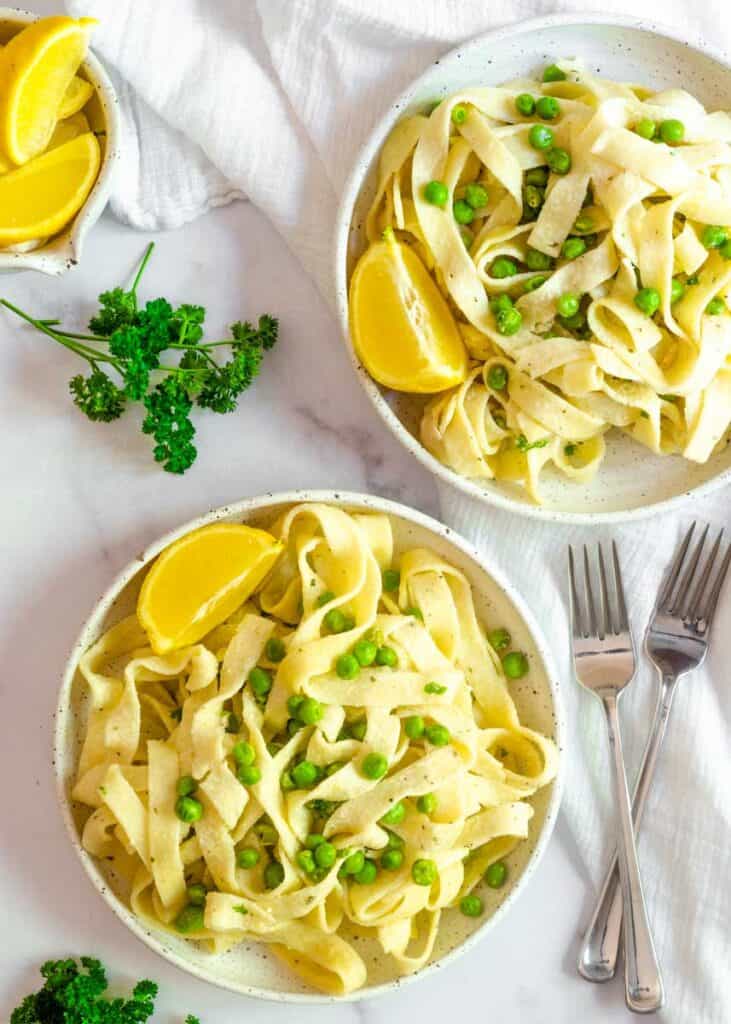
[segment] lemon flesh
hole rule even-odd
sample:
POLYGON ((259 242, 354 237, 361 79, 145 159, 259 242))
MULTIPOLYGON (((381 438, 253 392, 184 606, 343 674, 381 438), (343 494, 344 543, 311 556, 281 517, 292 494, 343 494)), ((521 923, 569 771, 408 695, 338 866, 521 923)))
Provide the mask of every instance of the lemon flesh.
POLYGON ((57 234, 73 219, 85 202, 97 178, 101 159, 99 143, 92 133, 86 132, 38 157, 21 167, 0 176, 0 246, 12 245, 57 234))
POLYGON ((94 91, 92 85, 86 80, 76 75, 69 85, 62 99, 57 115, 58 120, 62 120, 70 117, 81 111, 90 99, 94 91))
POLYGON ((195 643, 232 614, 251 594, 270 571, 283 547, 270 533, 241 524, 219 523, 196 530, 179 539, 161 553, 146 576, 140 591, 137 608, 138 621, 148 634, 153 649, 160 654, 195 643))
POLYGON ((9 41, 0 54, 0 149, 13 164, 22 165, 45 150, 52 135, 65 96, 87 51, 90 32, 95 23, 93 19, 74 19, 60 16, 42 19, 27 26, 9 41))
POLYGON ((468 354, 448 305, 422 262, 412 249, 394 240, 373 243, 359 260, 352 277, 350 288, 350 317, 351 335, 357 355, 370 375, 380 384, 398 391, 427 394, 440 392, 461 383, 468 374, 468 354))

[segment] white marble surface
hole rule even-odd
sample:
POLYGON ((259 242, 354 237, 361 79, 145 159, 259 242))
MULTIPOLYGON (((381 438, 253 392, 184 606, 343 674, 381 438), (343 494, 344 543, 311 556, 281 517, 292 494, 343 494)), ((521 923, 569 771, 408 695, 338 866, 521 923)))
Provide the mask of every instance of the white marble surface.
MULTIPOLYGON (((259 380, 234 416, 199 415, 199 460, 183 478, 168 476, 156 467, 134 411, 118 424, 91 424, 72 407, 65 382, 77 370, 77 359, 4 314, 0 318, 0 472, 3 483, 3 576, 0 591, 0 701, 0 778, 4 779, 0 883, 4 942, 0 970, 0 1019, 5 1020, 22 995, 36 986, 38 965, 46 958, 82 953, 98 954, 110 967, 115 986, 149 975, 162 985, 155 1022, 181 1022, 186 1012, 196 1013, 204 1024, 353 1021, 376 1024, 443 1021, 452 1016, 511 1024, 556 1024, 571 1018, 594 1024, 628 1019, 619 983, 598 989, 579 980, 573 965, 579 923, 588 909, 587 886, 561 823, 540 866, 509 918, 475 950, 441 973, 390 997, 337 1007, 295 1008, 236 997, 184 975, 138 943, 93 892, 65 836, 56 803, 50 756, 52 717, 61 670, 77 629, 109 579, 148 542, 169 528, 209 508, 264 491, 317 486, 373 491, 437 513, 436 493, 431 479, 400 447, 377 418, 355 380, 335 322, 306 275, 256 210, 240 203, 218 211, 176 234, 161 235, 142 292, 206 304, 214 331, 236 318, 271 311, 281 318, 281 340, 259 380)), ((81 265, 59 281, 29 274, 0 278, 0 294, 38 315, 84 324, 99 291, 124 279, 147 240, 106 218, 93 233, 81 265)))

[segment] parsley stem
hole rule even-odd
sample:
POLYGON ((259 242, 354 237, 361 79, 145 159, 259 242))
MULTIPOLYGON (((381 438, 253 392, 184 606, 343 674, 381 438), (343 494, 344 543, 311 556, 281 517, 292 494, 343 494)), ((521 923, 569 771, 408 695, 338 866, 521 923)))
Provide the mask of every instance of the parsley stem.
POLYGON ((136 292, 142 276, 153 251, 155 244, 154 242, 150 242, 146 250, 132 285, 131 292, 135 300, 135 306, 136 304, 136 292))
POLYGON ((1 299, 0 303, 19 317, 41 332, 45 334, 65 347, 89 361, 96 360, 108 363, 119 369, 119 365, 117 360, 87 346, 83 346, 68 340, 58 332, 51 329, 42 321, 37 320, 15 306, 6 299, 1 299))

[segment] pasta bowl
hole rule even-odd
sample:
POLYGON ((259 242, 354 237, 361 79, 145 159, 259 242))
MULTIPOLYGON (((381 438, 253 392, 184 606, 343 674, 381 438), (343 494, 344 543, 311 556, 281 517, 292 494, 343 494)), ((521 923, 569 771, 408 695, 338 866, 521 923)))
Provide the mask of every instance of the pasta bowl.
POLYGON ((659 456, 615 429, 606 434, 607 452, 593 481, 581 483, 551 472, 542 477, 544 504, 533 504, 523 489, 510 481, 478 480, 459 475, 429 453, 418 437, 425 397, 390 391, 378 385, 359 362, 350 338, 348 311, 349 282, 356 263, 365 247, 365 221, 375 193, 379 154, 394 125, 405 115, 424 112, 435 101, 475 86, 496 86, 518 78, 531 77, 551 60, 579 57, 592 72, 615 81, 635 82, 656 90, 682 88, 698 98, 709 110, 726 109, 731 77, 728 58, 705 44, 696 46, 683 34, 640 19, 589 14, 552 16, 503 27, 472 40, 436 62, 399 97, 378 124, 358 156, 343 194, 337 227, 334 271, 337 303, 342 332, 361 383, 380 416, 408 450, 437 477, 469 496, 511 512, 539 519, 571 523, 609 523, 634 519, 676 508, 692 494, 697 497, 731 481, 731 447, 725 446, 701 465, 678 456, 659 456))
POLYGON ((358 940, 358 951, 368 969, 368 983, 345 997, 316 994, 287 969, 265 945, 243 942, 214 957, 199 945, 134 915, 127 905, 123 883, 107 860, 91 857, 82 846, 80 834, 85 809, 71 798, 87 711, 87 688, 78 670, 80 657, 106 630, 133 611, 141 582, 152 560, 174 540, 204 525, 236 521, 266 527, 295 503, 320 502, 357 512, 380 512, 390 517, 396 553, 417 546, 426 547, 462 572, 471 584, 478 620, 506 627, 529 660, 530 674, 511 683, 510 691, 522 723, 552 738, 560 750, 565 734, 561 699, 551 658, 535 621, 506 577, 485 564, 467 543, 442 524, 414 510, 377 497, 337 492, 299 492, 253 498, 215 510, 155 541, 118 575, 85 622, 65 669, 57 711, 54 758, 60 804, 67 830, 89 879, 111 909, 134 934, 160 955, 197 977, 239 993, 279 1001, 324 1002, 340 998, 361 999, 390 991, 447 964, 495 927, 508 912, 528 880, 545 849, 554 826, 560 798, 561 769, 553 781, 529 798, 534 810, 528 834, 506 858, 509 878, 503 888, 481 891, 486 908, 482 917, 466 917, 455 909, 444 912, 432 958, 418 973, 399 976, 376 942, 358 940))
MULTIPOLYGON (((61 233, 32 249, 29 244, 17 247, 17 251, 0 249, 0 274, 23 270, 35 270, 53 276, 60 275, 78 263, 87 235, 99 219, 110 197, 114 175, 121 153, 121 121, 116 93, 107 72, 93 53, 89 52, 78 73, 93 86, 94 92, 84 110, 102 148, 102 157, 98 177, 85 203, 74 219, 61 233)), ((36 15, 16 8, 0 7, 0 45, 4 44, 26 25, 36 20, 36 15)))

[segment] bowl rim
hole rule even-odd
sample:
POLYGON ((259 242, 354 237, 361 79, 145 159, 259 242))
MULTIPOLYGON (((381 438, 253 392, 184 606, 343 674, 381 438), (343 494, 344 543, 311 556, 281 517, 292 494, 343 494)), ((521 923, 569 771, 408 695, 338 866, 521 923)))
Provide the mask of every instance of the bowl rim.
POLYGON ((436 459, 405 427, 383 396, 379 386, 370 376, 358 358, 350 338, 348 291, 348 247, 355 206, 363 185, 366 172, 414 93, 430 75, 434 63, 456 62, 466 53, 496 44, 508 37, 565 26, 608 26, 626 29, 667 39, 713 61, 731 73, 731 57, 720 49, 697 38, 690 40, 681 31, 656 20, 619 14, 573 13, 547 15, 514 22, 483 32, 452 48, 433 62, 394 98, 358 151, 343 190, 335 223, 332 270, 335 289, 335 299, 342 337, 362 387, 381 418, 401 443, 432 474, 458 491, 482 503, 538 521, 571 525, 608 525, 640 520, 675 510, 692 498, 700 498, 728 484, 731 480, 731 466, 712 477, 681 493, 634 508, 605 511, 571 511, 530 504, 495 490, 487 490, 471 479, 460 475, 436 459))
POLYGON ((519 592, 502 571, 459 534, 430 516, 410 507, 379 496, 343 490, 296 490, 261 495, 220 506, 182 524, 153 541, 115 576, 82 625, 65 666, 55 716, 52 759, 57 797, 66 831, 88 877, 99 895, 131 932, 154 952, 185 972, 216 986, 239 994, 276 1002, 302 1004, 334 1004, 368 999, 396 991, 441 969, 469 950, 501 920, 522 892, 542 858, 554 830, 562 795, 564 781, 567 722, 561 686, 552 654, 537 620, 519 592), (70 709, 69 696, 79 659, 120 593, 139 571, 172 542, 190 531, 230 516, 245 517, 283 505, 318 502, 366 511, 378 511, 415 524, 454 546, 494 583, 512 605, 528 631, 543 666, 551 697, 556 744, 560 752, 558 772, 552 783, 544 821, 526 865, 514 886, 494 913, 462 942, 441 958, 415 973, 341 996, 313 993, 281 992, 261 987, 224 981, 211 977, 205 968, 189 962, 177 953, 163 946, 154 933, 113 893, 93 858, 82 848, 66 788, 65 736, 70 709))
MULTIPOLYGON (((87 234, 98 221, 110 198, 114 174, 121 158, 121 141, 122 129, 119 100, 109 74, 90 47, 80 67, 88 73, 90 82, 101 100, 106 132, 106 143, 97 178, 83 205, 70 224, 65 229, 38 248, 29 252, 17 253, 0 250, 0 271, 35 270, 51 274, 61 274, 79 262, 87 234), (65 236, 68 240, 60 252, 51 252, 48 243, 65 236)), ((40 20, 43 16, 25 9, 0 6, 0 22, 13 23, 24 26, 40 20)))

